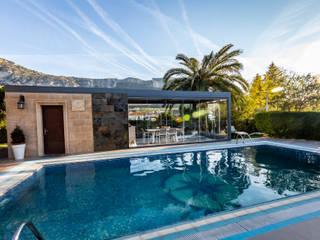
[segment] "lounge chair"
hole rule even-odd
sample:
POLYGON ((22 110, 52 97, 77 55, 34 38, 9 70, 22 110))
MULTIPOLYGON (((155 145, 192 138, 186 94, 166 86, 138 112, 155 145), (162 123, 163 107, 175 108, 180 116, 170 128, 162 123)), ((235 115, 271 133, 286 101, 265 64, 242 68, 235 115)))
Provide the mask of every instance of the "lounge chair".
POLYGON ((238 143, 238 140, 239 136, 240 136, 244 144, 246 135, 251 142, 252 140, 251 136, 254 135, 263 135, 263 133, 259 132, 254 132, 249 134, 249 133, 242 131, 237 131, 234 126, 231 126, 231 133, 236 134, 236 143, 238 143))

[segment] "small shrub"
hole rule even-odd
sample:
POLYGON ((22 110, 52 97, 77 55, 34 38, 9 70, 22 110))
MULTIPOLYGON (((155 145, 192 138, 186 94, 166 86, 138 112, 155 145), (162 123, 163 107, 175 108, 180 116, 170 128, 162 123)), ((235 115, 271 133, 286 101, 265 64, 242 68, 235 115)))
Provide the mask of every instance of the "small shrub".
POLYGON ((12 132, 11 134, 12 144, 18 144, 25 143, 25 137, 23 132, 19 126, 16 126, 16 127, 12 132))
POLYGON ((270 136, 274 137, 285 138, 303 139, 314 140, 320 140, 320 112, 263 112, 255 115, 256 126, 259 131, 266 133, 270 136))

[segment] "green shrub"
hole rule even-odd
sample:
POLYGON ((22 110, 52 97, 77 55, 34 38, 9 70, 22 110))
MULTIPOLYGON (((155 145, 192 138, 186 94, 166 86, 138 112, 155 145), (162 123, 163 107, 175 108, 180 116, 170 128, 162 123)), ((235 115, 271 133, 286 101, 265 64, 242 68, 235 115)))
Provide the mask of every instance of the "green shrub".
POLYGON ((23 132, 19 126, 16 126, 16 127, 12 132, 11 134, 12 144, 18 144, 25 143, 25 137, 23 132))
POLYGON ((285 138, 301 139, 316 140, 320 140, 320 112, 263 112, 255 115, 256 126, 258 130, 267 134, 272 137, 285 138))

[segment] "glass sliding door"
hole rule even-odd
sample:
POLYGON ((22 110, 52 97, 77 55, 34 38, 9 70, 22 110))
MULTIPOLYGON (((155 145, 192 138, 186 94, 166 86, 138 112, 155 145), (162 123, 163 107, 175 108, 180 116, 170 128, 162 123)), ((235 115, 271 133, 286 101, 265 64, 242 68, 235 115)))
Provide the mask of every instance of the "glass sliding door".
POLYGON ((137 103, 129 103, 129 147, 173 144, 182 143, 192 143, 207 142, 221 140, 226 140, 228 137, 228 105, 226 99, 206 101, 204 100, 182 100, 175 102, 171 100, 164 100, 158 101, 146 99, 137 103))

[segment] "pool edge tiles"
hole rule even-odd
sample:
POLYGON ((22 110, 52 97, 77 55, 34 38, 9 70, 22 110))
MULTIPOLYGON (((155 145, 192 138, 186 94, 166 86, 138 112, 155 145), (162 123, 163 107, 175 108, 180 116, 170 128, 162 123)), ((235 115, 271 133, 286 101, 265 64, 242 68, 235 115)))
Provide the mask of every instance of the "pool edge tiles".
POLYGON ((39 175, 43 174, 43 169, 44 171, 43 165, 35 163, 27 164, 22 163, 18 165, 11 168, 4 174, 0 175, 0 206, 9 199, 17 195, 17 193, 22 192, 30 186, 39 175))
MULTIPOLYGON (((275 200, 269 202, 258 204, 254 206, 242 208, 237 210, 226 211, 201 218, 197 220, 193 220, 182 223, 175 224, 163 227, 158 229, 150 230, 140 234, 130 235, 119 238, 118 239, 128 240, 145 239, 176 239, 198 233, 209 231, 212 229, 216 229, 238 222, 238 221, 252 219, 257 216, 261 216, 287 209, 293 208, 296 206, 310 203, 310 201, 320 201, 320 190, 310 192, 275 200)), ((230 234, 229 229, 227 234, 230 234)), ((193 239, 198 239, 197 237, 193 239)))

